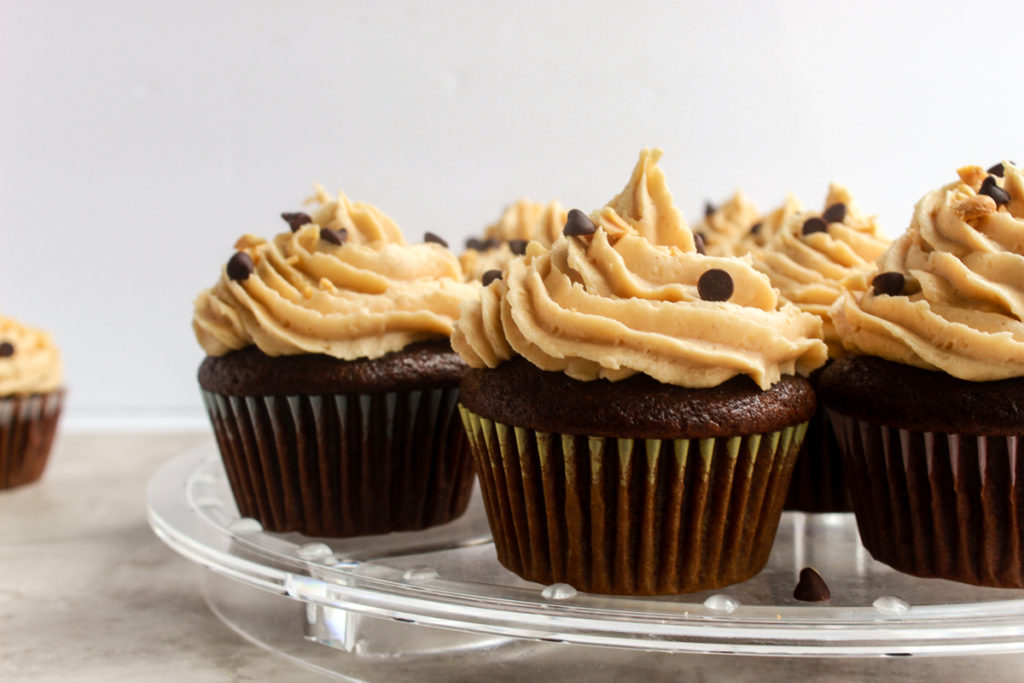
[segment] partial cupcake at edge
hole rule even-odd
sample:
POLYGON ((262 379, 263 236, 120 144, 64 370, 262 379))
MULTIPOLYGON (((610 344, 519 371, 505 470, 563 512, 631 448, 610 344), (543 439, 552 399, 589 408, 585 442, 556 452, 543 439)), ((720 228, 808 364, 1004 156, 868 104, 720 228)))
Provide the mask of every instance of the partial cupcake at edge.
POLYGON ((548 249, 560 235, 567 218, 567 210, 556 200, 544 204, 527 199, 520 199, 505 208, 498 220, 484 230, 482 238, 473 237, 466 241, 466 248, 459 259, 467 281, 478 282, 495 277, 503 271, 514 257, 524 255, 528 242, 535 241, 548 249))
POLYGON ((1024 588, 1024 361, 1024 172, 1006 161, 988 169, 972 165, 958 170, 959 178, 919 199, 906 232, 879 258, 875 270, 844 282, 847 289, 830 312, 847 353, 822 373, 820 391, 838 436, 862 542, 875 558, 903 572, 987 586, 1024 588))
POLYGON ((451 343, 471 367, 462 380, 460 400, 499 561, 521 577, 541 583, 566 582, 582 591, 630 595, 682 593, 727 585, 748 579, 763 568, 771 548, 794 461, 817 399, 805 376, 827 360, 818 317, 781 302, 768 279, 744 258, 702 256, 666 185, 657 150, 644 150, 624 191, 590 215, 571 210, 561 236, 549 250, 534 242, 482 291, 481 299, 465 304, 451 343))
POLYGON ((282 214, 288 228, 270 240, 247 234, 238 240, 215 285, 198 296, 192 326, 206 355, 197 376, 239 511, 272 531, 296 531, 312 536, 342 537, 421 529, 453 520, 464 512, 474 479, 465 436, 456 407, 459 376, 466 366, 450 348, 449 337, 461 303, 476 297, 480 286, 465 283, 460 265, 442 238, 427 232, 423 243, 410 244, 394 221, 374 206, 317 190, 310 211, 282 214))
POLYGON ((64 393, 62 360, 52 337, 45 331, 27 326, 11 318, 0 315, 0 489, 10 489, 37 481, 42 475, 46 467, 63 405, 64 393))

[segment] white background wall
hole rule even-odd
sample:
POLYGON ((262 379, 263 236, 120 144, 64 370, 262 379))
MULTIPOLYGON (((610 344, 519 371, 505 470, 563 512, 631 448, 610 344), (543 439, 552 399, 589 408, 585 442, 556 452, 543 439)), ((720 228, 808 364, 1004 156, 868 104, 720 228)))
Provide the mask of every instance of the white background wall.
POLYGON ((1024 91, 1019 84, 1024 2, 652 2, 445 1, 271 2, 176 0, 172 2, 0 1, 0 311, 53 331, 64 353, 70 394, 69 425, 195 423, 203 421, 194 374, 202 355, 190 331, 191 303, 197 291, 213 283, 236 238, 245 231, 268 236, 283 229, 278 213, 297 208, 316 180, 391 213, 412 239, 431 229, 459 245, 519 195, 593 209, 622 189, 641 146, 661 145, 670 186, 691 223, 697 223, 705 198, 720 200, 740 186, 768 209, 791 189, 816 208, 833 178, 851 186, 863 209, 878 213, 890 234, 901 232, 920 194, 952 179, 958 165, 1024 157, 1024 91))

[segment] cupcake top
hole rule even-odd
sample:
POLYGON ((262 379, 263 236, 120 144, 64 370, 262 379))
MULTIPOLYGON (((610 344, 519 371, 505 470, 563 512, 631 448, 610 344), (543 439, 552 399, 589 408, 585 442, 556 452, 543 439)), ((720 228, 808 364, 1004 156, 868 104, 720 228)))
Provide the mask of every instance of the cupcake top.
POLYGON ((889 240, 879 227, 874 216, 867 216, 862 212, 845 186, 833 183, 829 188, 823 212, 793 213, 755 258, 755 266, 768 275, 773 286, 779 289, 783 298, 805 311, 819 316, 824 322, 823 333, 831 357, 842 355, 842 346, 829 314, 830 307, 842 293, 841 281, 860 272, 871 269, 874 262, 889 244, 889 240))
POLYGON ((409 244, 393 220, 372 205, 350 201, 343 193, 334 199, 318 186, 312 213, 283 214, 291 229, 268 240, 251 235, 240 237, 215 286, 202 292, 196 300, 193 327, 200 345, 209 356, 217 356, 253 345, 269 356, 312 353, 329 355, 339 359, 376 358, 417 341, 450 336, 461 303, 476 297, 479 286, 464 283, 459 263, 442 239, 427 232, 424 243, 409 244))
POLYGON ((736 248, 737 255, 749 253, 758 258, 762 249, 770 242, 772 237, 795 215, 805 210, 803 205, 795 195, 790 192, 780 206, 760 217, 740 239, 736 248))
POLYGON ((26 326, 8 317, 0 316, 0 396, 21 395, 50 392, 59 388, 62 381, 62 365, 59 353, 50 335, 44 331, 26 326))
POLYGON ((931 370, 939 370, 964 380, 985 381, 1024 376, 1024 173, 1016 166, 1006 161, 986 170, 973 165, 959 169, 959 179, 925 195, 916 204, 910 227, 878 259, 876 270, 847 280, 848 290, 832 309, 833 320, 847 350, 931 370))
POLYGON ((716 208, 710 203, 705 204, 705 215, 703 221, 693 228, 694 232, 700 235, 705 242, 707 253, 716 256, 726 256, 743 255, 747 250, 741 241, 760 220, 760 212, 756 204, 738 189, 729 199, 716 208))
POLYGON ((608 379, 614 382, 641 372, 663 383, 695 388, 713 387, 741 373, 749 376, 762 388, 768 388, 784 374, 807 373, 825 362, 826 350, 820 339, 821 320, 788 304, 780 306, 777 293, 765 275, 756 271, 748 258, 707 257, 697 252, 691 233, 673 201, 657 162, 660 152, 645 150, 626 188, 607 205, 588 216, 579 210, 571 210, 561 238, 548 250, 529 244, 525 257, 512 260, 505 276, 483 288, 481 299, 466 304, 451 343, 471 368, 494 367, 518 354, 542 370, 563 372, 576 380, 608 379))
POLYGON ((529 241, 536 241, 548 248, 560 235, 568 213, 556 200, 544 205, 527 199, 520 199, 505 209, 498 221, 485 229, 484 239, 472 238, 467 241, 467 250, 458 258, 468 281, 480 281, 487 271, 495 270, 502 271, 515 256, 524 254, 526 245, 529 241))

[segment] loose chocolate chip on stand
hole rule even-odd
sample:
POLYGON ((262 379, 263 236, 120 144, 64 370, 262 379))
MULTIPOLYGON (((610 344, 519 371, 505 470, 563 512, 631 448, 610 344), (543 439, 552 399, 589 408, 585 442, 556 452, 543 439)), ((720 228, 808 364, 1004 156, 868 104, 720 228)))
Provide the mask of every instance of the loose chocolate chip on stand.
POLYGON ((729 273, 721 269, 710 269, 701 275, 697 284, 699 296, 706 301, 725 301, 729 299, 733 293, 734 289, 733 281, 729 273))
POLYGON ((843 203, 836 203, 828 207, 823 213, 822 218, 828 223, 840 223, 844 221, 847 213, 847 206, 843 203))
POLYGON ((804 222, 802 229, 802 234, 804 236, 819 232, 828 232, 828 224, 822 218, 816 217, 811 217, 804 222))
POLYGON ((289 225, 292 232, 296 231, 303 226, 313 222, 310 216, 303 212, 296 212, 292 213, 282 213, 281 216, 289 225))
POLYGON ((697 253, 704 255, 706 255, 706 246, 705 241, 703 235, 699 232, 694 232, 694 242, 697 253))
POLYGON ((344 244, 347 239, 347 229, 343 229, 337 230, 326 227, 322 227, 320 231, 320 236, 321 240, 338 245, 344 244))
POLYGON ((705 218, 709 217, 714 213, 716 209, 712 203, 708 201, 709 202, 705 202, 704 210, 704 214, 705 218))
POLYGON ((528 242, 527 240, 510 240, 508 244, 510 251, 515 255, 525 255, 528 242))
POLYGON ((13 355, 15 351, 15 349, 12 343, 5 341, 0 344, 0 357, 9 357, 13 355))
POLYGON ((990 176, 985 178, 978 193, 984 195, 991 197, 995 202, 997 206, 1007 204, 1010 200, 1010 195, 1002 188, 998 186, 994 177, 990 176))
POLYGON ((424 235, 424 242, 430 243, 434 243, 438 244, 443 247, 447 248, 449 243, 441 237, 433 232, 427 231, 424 235))
POLYGON ((902 295, 905 284, 905 277, 902 273, 893 271, 879 273, 873 278, 871 282, 874 294, 879 295, 883 294, 891 296, 895 296, 902 295))
POLYGON ((479 251, 483 251, 483 241, 477 238, 468 238, 465 243, 466 249, 471 249, 479 251))
POLYGON ((823 579, 817 571, 810 567, 805 567, 800 572, 798 582, 793 593, 793 597, 798 600, 806 602, 821 602, 829 600, 831 596, 829 588, 823 579))
POLYGON ((244 281, 251 275, 254 269, 254 264, 253 260, 247 252, 238 251, 229 260, 226 268, 228 277, 232 280, 239 281, 244 281))
POLYGON ((759 221, 752 225, 749 231, 751 235, 757 235, 762 228, 762 222, 759 221))
POLYGON ((492 281, 498 280, 502 278, 502 271, 497 269, 492 269, 487 271, 483 274, 481 279, 484 286, 488 286, 492 281))
POLYGON ((596 226, 590 218, 579 209, 571 209, 568 214, 567 221, 563 230, 563 235, 568 236, 590 235, 596 233, 596 226))

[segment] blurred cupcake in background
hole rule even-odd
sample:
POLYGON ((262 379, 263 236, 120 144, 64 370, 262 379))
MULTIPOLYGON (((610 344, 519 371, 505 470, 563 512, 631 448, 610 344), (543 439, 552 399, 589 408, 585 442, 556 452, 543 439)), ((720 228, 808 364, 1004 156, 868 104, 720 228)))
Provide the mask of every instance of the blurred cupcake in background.
POLYGON ((803 205, 795 195, 790 192, 785 198, 781 205, 763 215, 752 225, 747 233, 740 238, 735 250, 738 255, 748 254, 758 258, 762 249, 769 243, 774 235, 796 215, 804 211, 803 205))
POLYGON ((704 219, 693 228, 694 233, 700 236, 707 254, 715 256, 737 256, 746 253, 743 240, 759 222, 761 218, 758 206, 738 189, 728 200, 717 206, 709 202, 705 202, 704 219))
POLYGON ((44 331, 26 326, 10 318, 0 315, 0 489, 7 489, 30 483, 40 478, 46 466, 62 408, 64 395, 61 357, 51 337, 44 331))
POLYGON ((525 254, 527 242, 536 241, 548 249, 557 238, 566 222, 567 212, 556 200, 544 205, 527 199, 519 199, 504 210, 498 221, 486 228, 482 238, 470 238, 466 243, 466 249, 459 259, 467 281, 480 282, 487 273, 503 272, 511 258, 525 254))

